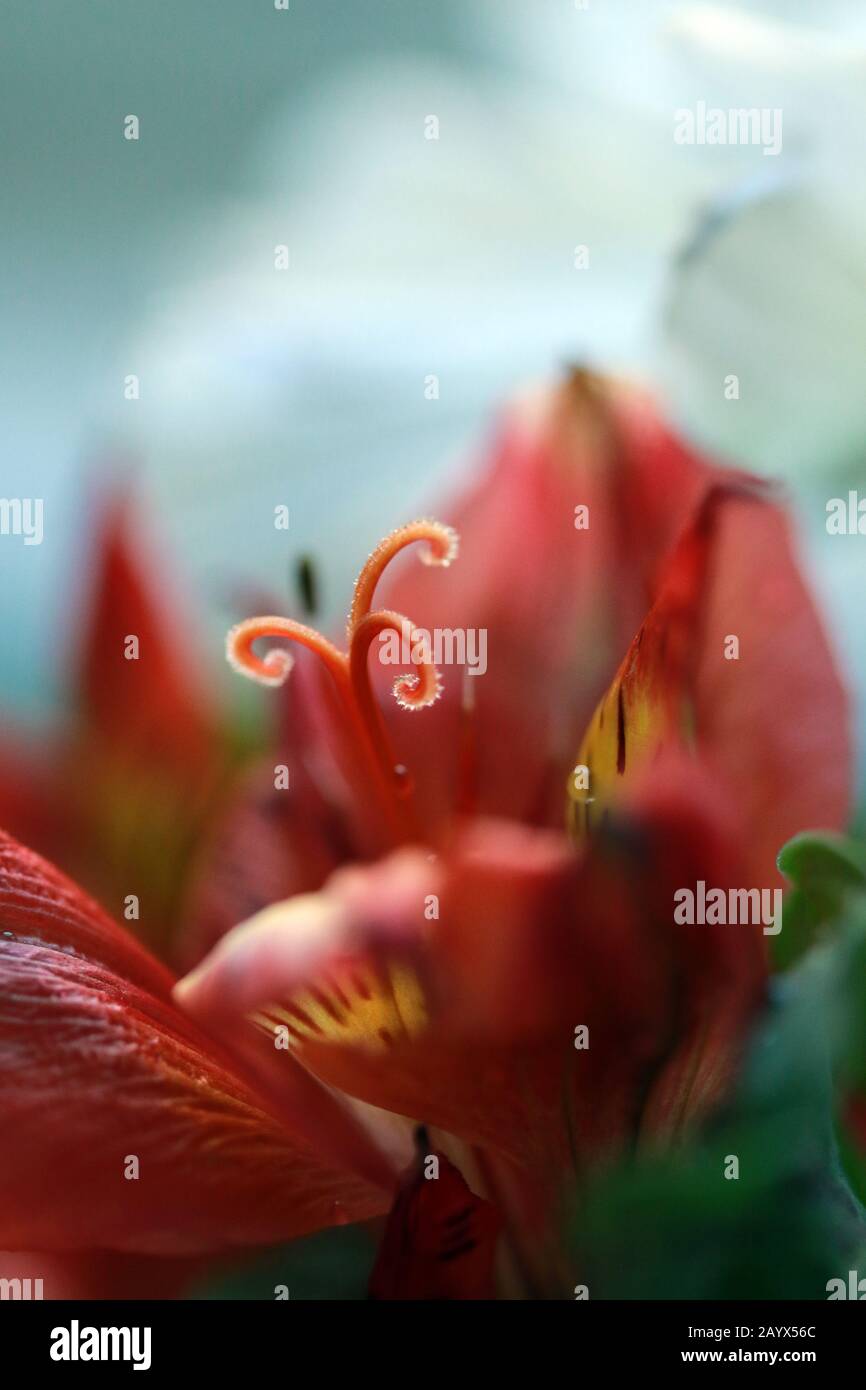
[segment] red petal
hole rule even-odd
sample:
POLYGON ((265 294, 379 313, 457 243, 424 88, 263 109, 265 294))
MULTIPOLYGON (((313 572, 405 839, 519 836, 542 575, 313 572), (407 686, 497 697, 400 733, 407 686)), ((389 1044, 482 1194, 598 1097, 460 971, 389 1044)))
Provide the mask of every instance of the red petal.
POLYGON ((320 1116, 334 1115, 332 1128, 323 1128, 323 1148, 332 1151, 338 1131, 347 1134, 346 1169, 318 1155, 302 1107, 309 1108, 311 1083, 289 1058, 283 1074, 300 1127, 288 1130, 225 1054, 170 1003, 171 976, 57 871, 3 835, 0 846, 0 1102, 7 1134, 0 1152, 0 1247, 65 1251, 96 1248, 183 1255, 284 1238, 381 1211, 388 1198, 350 1170, 363 1144, 351 1145, 357 1128, 321 1092, 320 1116), (138 1158, 139 1178, 129 1180, 123 1173, 129 1156, 138 1158))
POLYGON ((192 624, 182 625, 177 598, 165 589, 166 556, 144 550, 139 522, 127 493, 117 491, 107 499, 99 523, 89 601, 80 642, 77 677, 80 716, 69 743, 62 795, 75 807, 79 841, 62 853, 62 863, 113 911, 119 911, 124 896, 133 890, 141 895, 141 932, 151 945, 165 955, 188 863, 189 849, 213 806, 223 758, 216 736, 216 717, 205 684, 205 665, 195 647, 192 624), (130 641, 138 642, 134 660, 130 641))
POLYGON ((170 759, 184 769, 202 764, 210 753, 215 719, 201 677, 203 664, 192 649, 189 628, 181 628, 175 597, 164 592, 165 558, 154 553, 147 557, 132 518, 132 506, 126 494, 117 493, 105 505, 96 546, 97 564, 92 580, 93 596, 83 638, 79 680, 85 720, 104 743, 112 744, 141 758, 170 759), (138 659, 127 659, 127 638, 138 637, 138 659))
MULTIPOLYGON (((450 570, 429 569, 409 555, 401 574, 386 577, 376 605, 396 609, 424 629, 484 629, 487 633, 487 673, 470 679, 476 704, 467 736, 476 770, 467 800, 479 812, 561 826, 563 778, 594 707, 644 614, 659 562, 714 472, 670 435, 642 394, 618 388, 581 372, 542 402, 511 415, 487 467, 466 495, 436 512, 460 534, 460 555, 450 570), (575 530, 575 507, 589 507, 589 529, 575 530)), ((396 708, 383 671, 382 700, 398 756, 415 777, 427 827, 452 810, 460 793, 456 751, 461 745, 462 669, 443 668, 444 694, 435 706, 410 719, 396 708)))
MULTIPOLYGON (((299 717, 268 760, 243 773, 207 835, 194 864, 190 889, 185 898, 183 920, 172 958, 183 970, 193 967, 229 929, 271 903, 319 888, 341 863, 356 856, 359 846, 340 788, 333 786, 313 760, 320 747, 299 717), (290 786, 275 787, 275 766, 290 768, 290 786)), ((304 715, 307 706, 297 698, 305 691, 307 671, 300 669, 293 673, 289 695, 294 712, 304 715)))
POLYGON ((76 817, 60 772, 66 752, 59 738, 48 738, 44 732, 37 737, 14 728, 0 741, 0 826, 21 841, 34 846, 54 859, 61 857, 76 837, 76 817))
POLYGON ((389 1216, 384 1236, 370 1282, 370 1297, 383 1300, 479 1300, 495 1298, 493 1270, 500 1221, 494 1208, 471 1191, 457 1168, 442 1154, 424 1155, 404 1185, 389 1216), (429 1159, 437 1159, 437 1176, 426 1176, 429 1159))
POLYGON ((805 829, 841 829, 848 820, 854 764, 847 697, 823 628, 795 559, 788 524, 780 510, 759 500, 732 499, 720 513, 705 608, 695 695, 699 747, 722 775, 735 797, 744 828, 747 884, 782 886, 774 861, 783 844, 796 833, 805 829), (726 636, 739 637, 739 660, 723 659, 726 636))
POLYGON ((269 1017, 286 1018, 305 1063, 326 1081, 369 1102, 441 1127, 471 1142, 490 1146, 550 1184, 576 1144, 582 1162, 621 1142, 645 1122, 652 1081, 665 1093, 654 1105, 657 1124, 667 1130, 718 1096, 728 1078, 746 1020, 760 997, 765 971, 761 929, 687 928, 673 924, 674 889, 702 877, 717 887, 736 886, 741 871, 731 834, 720 821, 717 793, 697 769, 678 767, 667 774, 658 766, 648 787, 635 789, 634 827, 618 852, 601 840, 581 863, 570 853, 563 837, 504 823, 478 823, 460 837, 447 857, 432 863, 421 851, 404 851, 375 867, 338 874, 321 895, 273 907, 230 935, 182 987, 183 1002, 199 1016, 220 1019, 258 1007, 269 1017), (584 1023, 591 1031, 590 1049, 575 1051, 575 1029, 584 1023), (696 1083, 684 1094, 685 1059, 690 1059, 696 1083), (562 1097, 573 1091, 570 1130, 562 1097), (674 1122, 675 1095, 683 1102, 674 1122))
POLYGON ((163 1300, 180 1296, 200 1274, 204 1261, 102 1251, 87 1251, 72 1255, 29 1251, 0 1252, 0 1278, 21 1281, 21 1295, 48 1300, 163 1300))
POLYGON ((598 821, 605 808, 625 794, 634 770, 644 768, 662 749, 690 744, 714 771, 723 795, 736 798, 744 843, 744 886, 765 887, 782 883, 774 865, 779 849, 792 835, 808 827, 838 829, 845 823, 849 802, 851 757, 846 700, 825 636, 793 558, 785 518, 773 504, 742 484, 712 488, 667 562, 654 603, 596 711, 575 761, 589 769, 589 787, 571 794, 571 829, 578 835, 598 821), (725 656, 732 637, 739 642, 739 658, 725 656))

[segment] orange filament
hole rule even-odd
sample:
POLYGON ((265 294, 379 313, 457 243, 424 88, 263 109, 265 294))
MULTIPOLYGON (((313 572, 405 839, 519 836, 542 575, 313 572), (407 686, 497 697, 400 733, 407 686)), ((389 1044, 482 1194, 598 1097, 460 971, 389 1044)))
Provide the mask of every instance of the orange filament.
POLYGON ((277 686, 285 682, 294 664, 294 659, 288 651, 278 648, 272 649, 261 659, 253 651, 253 643, 260 638, 288 638, 316 652, 339 684, 348 675, 348 658, 315 629, 279 615, 244 620, 229 631, 226 641, 226 654, 230 665, 237 671, 262 684, 277 686))
POLYGON ((369 683, 366 678, 368 652, 371 644, 382 633, 391 631, 399 637, 415 669, 414 674, 402 674, 393 681, 393 692, 398 704, 403 708, 411 710, 424 708, 434 703, 441 693, 442 686, 437 669, 429 659, 425 638, 404 616, 389 610, 378 610, 360 619, 353 633, 350 650, 350 664, 353 687, 360 703, 362 684, 365 691, 364 699, 369 692, 369 683))
MULTIPOLYGON (((390 767, 396 780, 399 794, 404 797, 410 786, 405 770, 395 764, 387 732, 370 683, 368 667, 368 656, 371 643, 384 631, 394 631, 410 643, 410 654, 414 647, 417 634, 405 618, 391 611, 381 610, 368 614, 359 621, 351 642, 350 655, 350 676, 353 695, 370 736, 380 764, 390 767)), ((399 676, 392 687, 398 703, 403 709, 420 709, 434 703, 442 689, 437 669, 427 660, 412 661, 418 674, 399 676)))
POLYGON ((264 685, 282 685, 291 671, 294 657, 283 648, 273 648, 261 657, 252 650, 255 642, 263 638, 285 638, 316 652, 334 681, 354 744, 369 765, 373 783, 395 837, 405 838, 411 816, 405 802, 412 785, 405 769, 396 763, 381 713, 373 695, 368 668, 369 649, 373 641, 384 632, 396 633, 406 645, 413 670, 394 680, 393 691, 400 707, 411 710, 426 708, 438 698, 442 688, 438 672, 429 657, 424 636, 404 616, 388 610, 370 611, 376 586, 389 561, 408 545, 417 541, 428 543, 421 557, 427 564, 449 565, 457 553, 458 537, 452 529, 433 521, 416 521, 395 531, 375 548, 357 579, 348 624, 349 651, 344 653, 314 629, 285 617, 269 616, 244 620, 229 631, 226 645, 227 659, 236 671, 264 685))
POLYGON ((385 568, 401 550, 416 542, 427 542, 427 548, 421 552, 421 560, 428 565, 449 566, 457 556, 459 543, 457 534, 452 528, 431 520, 418 520, 398 528, 381 541, 371 554, 362 569, 355 584, 353 600, 348 621, 348 635, 350 643, 358 623, 371 611, 375 589, 385 568))

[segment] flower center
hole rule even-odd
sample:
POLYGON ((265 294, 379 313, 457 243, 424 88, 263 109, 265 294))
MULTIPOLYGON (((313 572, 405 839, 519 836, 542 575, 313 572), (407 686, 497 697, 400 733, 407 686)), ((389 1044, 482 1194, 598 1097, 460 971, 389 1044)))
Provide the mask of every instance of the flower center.
POLYGON ((290 652, 277 647, 260 656, 253 650, 257 640, 276 637, 291 640, 316 653, 331 677, 350 742, 362 764, 365 784, 371 786, 396 841, 418 838, 409 775, 396 760, 370 681, 368 657, 371 645, 382 633, 395 632, 402 638, 409 634, 408 648, 414 670, 396 678, 392 689, 399 706, 412 711, 432 705, 443 688, 436 667, 425 658, 426 648, 421 635, 407 619, 394 611, 372 608, 376 587, 387 565, 402 550, 418 541, 424 544, 420 557, 426 564, 448 566, 457 557, 458 535, 450 528, 435 521, 419 520, 400 527, 380 542, 363 567, 356 582, 347 624, 347 651, 341 650, 316 630, 290 618, 271 615, 243 620, 227 633, 227 660, 238 672, 261 684, 278 687, 286 680, 295 661, 290 652))

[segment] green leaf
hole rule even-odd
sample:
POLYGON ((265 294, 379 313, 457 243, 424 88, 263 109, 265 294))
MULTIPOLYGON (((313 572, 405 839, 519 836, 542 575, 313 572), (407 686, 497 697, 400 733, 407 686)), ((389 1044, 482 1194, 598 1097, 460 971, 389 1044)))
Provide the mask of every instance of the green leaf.
POLYGON ((688 1145, 675 1151, 641 1155, 600 1175, 575 1204, 570 1221, 574 1283, 587 1283, 591 1298, 750 1299, 825 1298, 827 1281, 844 1274, 866 1245, 866 1218, 845 1179, 836 1145, 831 1073, 837 978, 833 953, 817 953, 799 970, 777 982, 767 1014, 755 1035, 738 1090, 729 1108, 688 1145), (729 1176, 732 1157, 737 1159, 738 1177, 729 1176))
POLYGON ((839 921, 852 897, 866 891, 866 848, 850 839, 827 832, 812 832, 798 835, 786 844, 778 856, 778 867, 793 886, 785 901, 782 932, 772 940, 774 963, 779 970, 786 970, 798 962, 813 945, 822 940, 839 921))

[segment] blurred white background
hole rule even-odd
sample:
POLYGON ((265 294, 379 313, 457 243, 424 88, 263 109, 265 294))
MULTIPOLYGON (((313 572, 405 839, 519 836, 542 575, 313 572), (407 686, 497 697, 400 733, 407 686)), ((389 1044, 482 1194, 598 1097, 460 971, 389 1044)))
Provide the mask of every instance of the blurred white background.
POLYGON ((330 612, 339 614, 354 569, 381 533, 422 505, 483 440, 498 407, 526 382, 578 359, 652 380, 680 425, 703 445, 788 482, 849 670, 864 683, 863 556, 855 538, 826 538, 824 501, 866 481, 864 105, 866 101, 866 11, 858 0, 714 5, 631 0, 441 0, 433 7, 387 0, 293 0, 285 13, 266 0, 88 0, 87 5, 49 2, 4 15, 0 76, 3 196, 0 248, 3 495, 45 497, 44 545, 0 544, 3 707, 36 718, 56 705, 71 578, 85 567, 89 516, 105 477, 137 473, 153 519, 207 618, 217 672, 227 590, 244 579, 284 595, 291 558, 309 552, 320 562, 330 612), (759 147, 682 147, 673 142, 674 110, 696 104, 783 108, 783 153, 767 158, 759 147), (277 502, 291 506, 290 541, 271 524, 277 502), (140 140, 123 140, 126 114, 139 115, 140 140), (140 376, 141 399, 123 399, 127 374, 140 376), (740 376, 740 400, 724 399, 726 374, 740 376), (289 270, 274 270, 275 245, 289 246, 289 270), (589 267, 575 269, 575 246, 589 247, 589 267), (427 375, 439 377, 439 400, 425 397, 427 375), (424 138, 428 115, 439 119, 439 140, 424 138))

